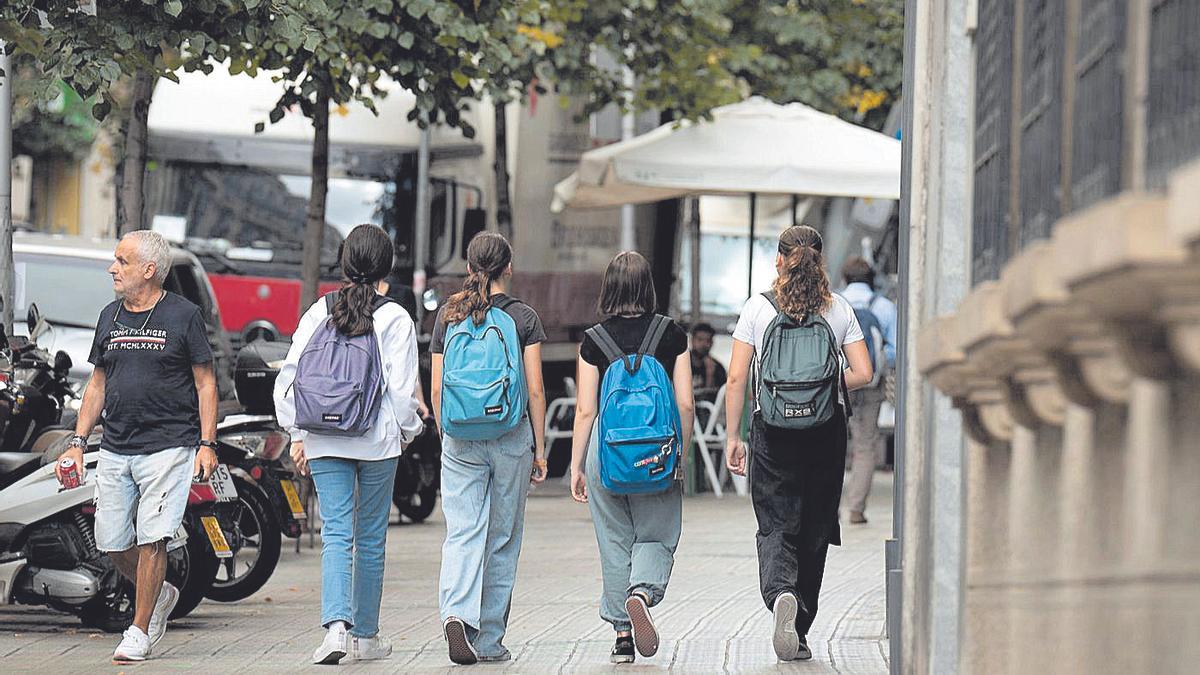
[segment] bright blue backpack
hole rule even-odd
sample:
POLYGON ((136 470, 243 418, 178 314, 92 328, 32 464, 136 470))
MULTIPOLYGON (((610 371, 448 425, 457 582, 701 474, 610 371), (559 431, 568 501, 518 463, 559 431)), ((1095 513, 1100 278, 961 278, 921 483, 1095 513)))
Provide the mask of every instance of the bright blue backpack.
POLYGON ((670 378, 654 354, 671 320, 656 314, 637 353, 625 355, 604 327, 598 324, 586 332, 609 360, 602 382, 600 400, 598 464, 602 485, 615 494, 642 494, 662 492, 671 486, 681 454, 681 423, 670 378))
POLYGON ((514 319, 504 310, 518 301, 508 298, 500 305, 489 308, 482 323, 477 325, 470 316, 449 327, 444 341, 441 409, 442 413, 441 424, 445 433, 458 440, 494 440, 506 434, 519 424, 527 409, 528 395, 524 372, 521 347, 514 319))

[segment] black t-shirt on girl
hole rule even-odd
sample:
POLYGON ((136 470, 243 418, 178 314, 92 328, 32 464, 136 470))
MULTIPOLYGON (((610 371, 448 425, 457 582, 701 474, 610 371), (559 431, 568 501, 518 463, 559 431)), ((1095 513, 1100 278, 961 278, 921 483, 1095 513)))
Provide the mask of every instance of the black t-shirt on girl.
MULTIPOLYGON (((611 317, 600 324, 605 328, 621 350, 626 354, 635 353, 643 341, 654 315, 647 314, 637 317, 611 317)), ((669 377, 673 375, 676 358, 688 350, 688 342, 687 333, 672 319, 666 329, 654 355, 666 371, 669 377)), ((580 347, 580 354, 584 361, 597 367, 603 375, 608 365, 608 359, 596 343, 586 334, 580 347)))
MULTIPOLYGON (((503 310, 514 320, 519 341, 523 352, 525 347, 543 342, 547 339, 540 317, 534 310, 522 301, 518 300, 503 310)), ((440 354, 444 352, 445 341, 447 326, 443 323, 442 318, 445 307, 438 311, 430 345, 430 353, 440 354)), ((509 296, 501 293, 491 295, 492 305, 500 306, 509 296)))

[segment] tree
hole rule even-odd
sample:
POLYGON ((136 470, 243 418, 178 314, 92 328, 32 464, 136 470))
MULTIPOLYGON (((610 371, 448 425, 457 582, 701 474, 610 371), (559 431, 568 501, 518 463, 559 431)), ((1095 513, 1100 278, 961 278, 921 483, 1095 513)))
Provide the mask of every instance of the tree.
POLYGON ((761 58, 732 66, 733 73, 746 82, 752 92, 779 102, 799 101, 814 107, 878 129, 886 119, 889 108, 898 100, 902 79, 903 29, 904 0, 768 0, 763 2, 738 2, 730 13, 732 39, 736 42, 755 44, 761 49, 761 58))
POLYGON ((318 288, 320 247, 324 229, 328 171, 328 107, 358 101, 375 112, 375 100, 387 94, 380 78, 384 76, 415 94, 417 104, 407 117, 424 127, 442 120, 472 136, 474 131, 461 116, 465 99, 477 97, 470 80, 482 55, 491 48, 486 25, 478 19, 480 14, 497 11, 505 3, 459 2, 440 0, 297 0, 289 3, 292 11, 231 54, 231 73, 260 68, 275 71, 284 91, 269 116, 270 123, 279 122, 286 110, 297 106, 305 116, 313 120, 315 132, 310 199, 306 217, 301 310, 315 300, 318 288))
POLYGON ((280 3, 281 11, 259 0, 97 0, 94 13, 81 10, 78 1, 12 0, 0 7, 0 38, 11 44, 13 52, 36 58, 44 88, 34 97, 45 102, 53 97, 55 83, 62 80, 83 98, 98 97, 92 110, 97 119, 104 119, 114 107, 114 86, 121 77, 133 80, 124 123, 124 150, 118 171, 122 185, 118 193, 118 227, 121 234, 142 227, 144 174, 148 131, 147 117, 153 90, 159 76, 178 81, 176 70, 212 72, 213 63, 222 61, 259 26, 269 24, 292 3, 280 3))

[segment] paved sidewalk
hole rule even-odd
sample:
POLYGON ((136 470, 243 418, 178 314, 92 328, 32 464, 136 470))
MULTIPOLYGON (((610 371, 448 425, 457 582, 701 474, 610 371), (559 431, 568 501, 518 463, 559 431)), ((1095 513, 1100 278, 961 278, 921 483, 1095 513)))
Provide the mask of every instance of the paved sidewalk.
MULTIPOLYGON (((516 658, 511 663, 475 666, 470 671, 526 673, 636 671, 716 672, 885 673, 883 542, 890 532, 890 473, 877 474, 866 526, 843 526, 844 546, 831 549, 819 615, 810 637, 815 656, 813 662, 778 664, 770 644, 770 617, 758 594, 753 515, 747 498, 698 498, 685 500, 684 529, 672 582, 665 601, 652 611, 664 640, 656 657, 618 668, 607 663, 613 631, 597 617, 600 574, 595 539, 586 507, 570 501, 562 484, 543 486, 529 501, 525 542, 506 642, 516 658)), ((280 567, 265 588, 253 597, 231 606, 207 601, 185 620, 173 623, 153 662, 117 668, 108 659, 120 637, 83 629, 74 617, 32 607, 0 608, 0 671, 7 673, 118 673, 334 671, 308 665, 308 658, 319 641, 319 549, 308 549, 306 540, 299 555, 285 545, 280 567)), ((448 663, 437 617, 437 572, 444 529, 439 513, 429 523, 390 528, 382 625, 397 650, 389 661, 345 666, 337 672, 466 672, 448 663)))

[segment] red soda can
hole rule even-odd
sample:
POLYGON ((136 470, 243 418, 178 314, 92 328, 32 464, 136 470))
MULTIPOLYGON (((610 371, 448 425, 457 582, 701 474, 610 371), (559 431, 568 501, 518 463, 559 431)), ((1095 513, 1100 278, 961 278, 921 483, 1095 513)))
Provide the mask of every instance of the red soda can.
POLYGON ((64 490, 78 488, 81 483, 79 470, 75 462, 71 457, 61 459, 59 463, 61 479, 61 483, 64 490))

